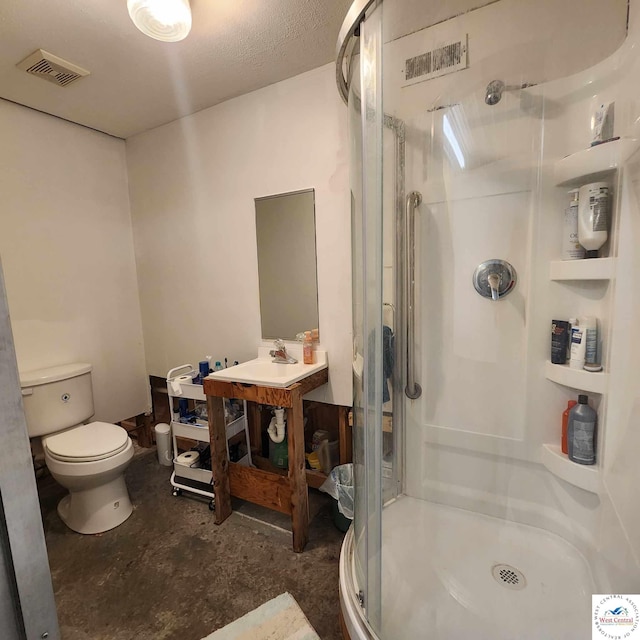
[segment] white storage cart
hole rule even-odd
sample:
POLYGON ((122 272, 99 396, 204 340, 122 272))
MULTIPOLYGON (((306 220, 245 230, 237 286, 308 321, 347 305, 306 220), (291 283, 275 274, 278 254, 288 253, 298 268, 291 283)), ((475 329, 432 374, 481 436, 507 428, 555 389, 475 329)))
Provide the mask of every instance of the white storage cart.
MULTIPOLYGON (((212 473, 210 469, 192 467, 176 462, 179 454, 177 446, 177 437, 189 438, 198 442, 210 442, 208 420, 198 418, 195 423, 184 423, 174 419, 174 398, 183 398, 196 401, 207 402, 202 385, 178 379, 184 376, 191 378, 197 373, 191 364, 184 364, 169 371, 167 375, 167 387, 170 409, 172 417, 171 424, 173 451, 173 470, 170 481, 173 495, 180 496, 183 490, 209 498, 209 507, 211 511, 215 509, 212 473), (179 387, 180 393, 174 387, 174 381, 179 387)), ((229 455, 229 441, 235 436, 244 431, 247 453, 236 463, 252 467, 249 436, 247 420, 246 401, 243 401, 243 414, 226 425, 227 446, 227 455, 229 455)))

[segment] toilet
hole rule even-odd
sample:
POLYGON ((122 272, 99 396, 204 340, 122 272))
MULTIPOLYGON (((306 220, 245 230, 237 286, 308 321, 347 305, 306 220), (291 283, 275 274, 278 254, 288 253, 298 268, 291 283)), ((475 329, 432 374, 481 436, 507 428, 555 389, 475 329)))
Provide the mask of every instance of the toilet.
POLYGON ((86 422, 94 413, 90 363, 75 363, 50 368, 19 373, 29 438, 41 438, 46 465, 54 479, 70 492, 58 504, 58 513, 63 522, 72 530, 82 534, 95 534, 110 530, 122 524, 132 513, 132 506, 124 479, 124 473, 134 455, 133 444, 124 428, 104 422, 86 422))

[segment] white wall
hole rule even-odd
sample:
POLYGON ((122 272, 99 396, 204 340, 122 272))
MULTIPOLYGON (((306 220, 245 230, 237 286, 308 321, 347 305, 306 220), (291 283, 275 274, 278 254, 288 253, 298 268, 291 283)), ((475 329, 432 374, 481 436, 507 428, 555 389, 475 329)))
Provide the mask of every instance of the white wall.
POLYGON ((148 373, 163 377, 171 367, 188 362, 195 364, 208 353, 216 360, 244 361, 255 357, 261 341, 254 198, 310 188, 315 188, 318 271, 319 324, 321 345, 329 354, 329 384, 312 394, 316 400, 351 405, 351 302, 347 114, 335 87, 334 65, 329 65, 240 97, 126 140, 130 193, 148 373))
POLYGON ((19 368, 23 371, 77 361, 93 364, 95 419, 111 422, 121 420, 145 411, 149 406, 141 325, 128 198, 124 142, 113 138, 0 99, 0 194, 0 255, 3 265, 19 368))

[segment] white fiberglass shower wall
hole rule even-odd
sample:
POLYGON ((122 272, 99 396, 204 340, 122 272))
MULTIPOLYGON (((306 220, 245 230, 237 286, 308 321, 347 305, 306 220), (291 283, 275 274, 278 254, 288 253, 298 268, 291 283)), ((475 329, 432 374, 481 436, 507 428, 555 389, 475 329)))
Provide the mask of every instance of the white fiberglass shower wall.
POLYGON ((348 66, 354 226, 354 274, 356 519, 343 553, 343 574, 353 569, 353 581, 342 575, 343 608, 353 637, 408 638, 582 638, 590 636, 591 593, 639 593, 640 520, 633 490, 640 474, 633 455, 638 443, 640 339, 632 329, 640 319, 640 212, 638 205, 640 110, 640 1, 613 0, 606 5, 590 0, 562 2, 521 0, 424 2, 388 0, 355 4, 350 15, 358 38, 348 66), (563 213, 569 202, 568 190, 597 179, 608 181, 612 194, 609 239, 597 260, 560 264, 563 213), (597 316, 604 374, 572 373, 549 365, 551 319, 597 316), (592 467, 577 466, 560 453, 560 414, 580 392, 598 412, 597 463, 592 467), (509 296, 495 302, 477 295, 471 280, 476 266, 489 259, 507 260, 517 271, 517 284, 509 296), (406 237, 405 200, 413 190, 422 194, 415 216, 414 347, 409 353, 407 255, 413 242, 406 237), (615 102, 615 141, 590 149, 593 112, 604 102, 615 102), (411 366, 423 393, 409 400, 403 392, 411 366), (394 367, 386 368, 386 335, 395 333, 394 367), (495 79, 506 84, 497 101, 486 95, 495 79), (459 42, 463 52, 433 54, 459 42), (408 80, 408 60, 419 77, 408 80))

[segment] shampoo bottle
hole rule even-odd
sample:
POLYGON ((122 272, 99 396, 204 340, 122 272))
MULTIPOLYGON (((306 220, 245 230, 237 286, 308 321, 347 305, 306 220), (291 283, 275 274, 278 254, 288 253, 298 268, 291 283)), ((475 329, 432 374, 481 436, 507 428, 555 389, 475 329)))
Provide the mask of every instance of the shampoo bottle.
POLYGON ((564 221, 562 247, 562 260, 568 260, 581 259, 585 257, 585 251, 579 242, 578 237, 579 192, 578 188, 568 192, 572 198, 569 207, 565 210, 564 221))
POLYGON ((604 182, 597 182, 582 186, 579 190, 578 225, 578 242, 586 249, 586 258, 598 258, 598 251, 607 240, 607 234, 609 210, 609 191, 608 184, 604 182))
POLYGON ((579 464, 588 465, 594 465, 596 460, 595 454, 597 413, 588 404, 588 397, 585 395, 579 395, 578 400, 578 404, 571 409, 569 413, 568 426, 568 456, 570 460, 579 464))

